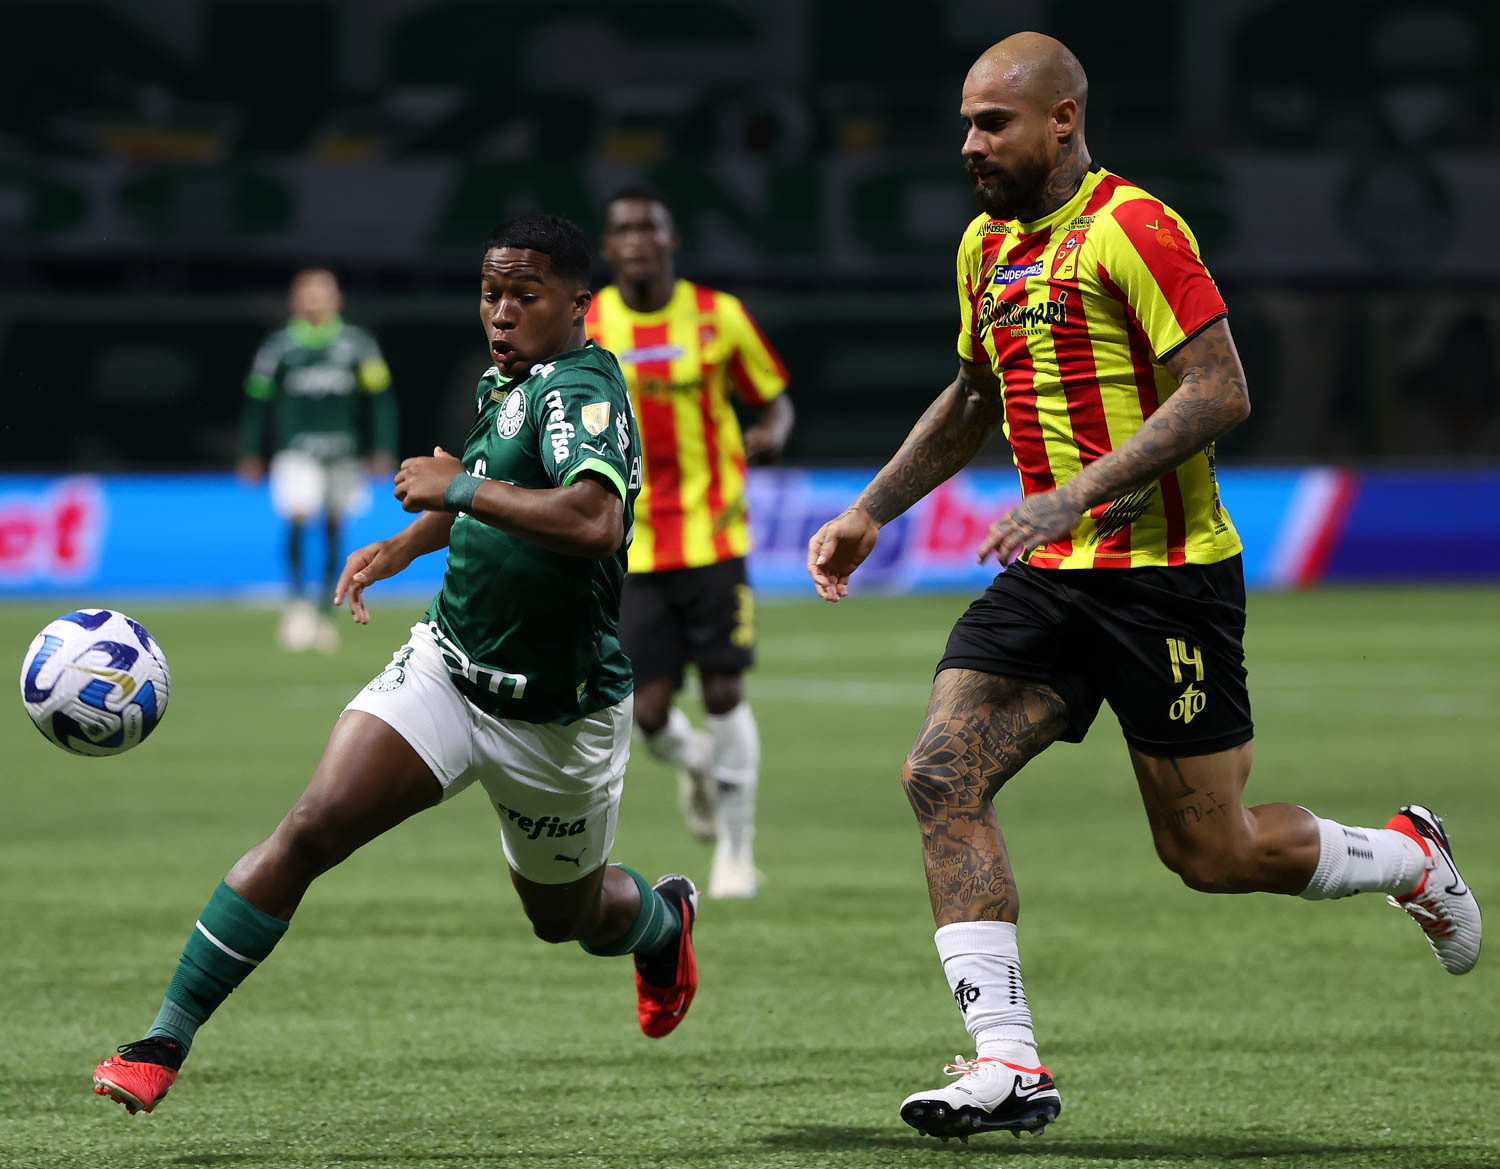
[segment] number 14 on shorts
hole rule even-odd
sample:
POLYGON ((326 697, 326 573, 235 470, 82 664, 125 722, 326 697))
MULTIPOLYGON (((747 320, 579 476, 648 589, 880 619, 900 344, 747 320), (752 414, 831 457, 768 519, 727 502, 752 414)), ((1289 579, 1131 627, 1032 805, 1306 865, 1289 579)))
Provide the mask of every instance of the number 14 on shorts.
POLYGON ((1185 671, 1191 669, 1195 675, 1178 698, 1171 705, 1168 716, 1173 720, 1188 724, 1206 707, 1207 695, 1196 685, 1204 680, 1205 672, 1201 646, 1188 647, 1184 639, 1168 637, 1166 641, 1174 682, 1180 686, 1185 680, 1185 671))

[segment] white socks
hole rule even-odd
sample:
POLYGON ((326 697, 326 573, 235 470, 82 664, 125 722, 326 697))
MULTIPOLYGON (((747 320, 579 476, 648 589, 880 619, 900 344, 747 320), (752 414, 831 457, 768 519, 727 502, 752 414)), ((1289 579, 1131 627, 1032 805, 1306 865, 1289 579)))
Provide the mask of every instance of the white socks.
POLYGON ((939 927, 934 938, 954 999, 962 1014, 967 1029, 976 1042, 978 1057, 994 1058, 1028 1067, 1040 1067, 1032 1026, 1032 1019, 1022 983, 1015 924, 1003 922, 962 922, 939 927))
POLYGON ((709 740, 696 730, 686 715, 674 705, 670 708, 666 725, 658 732, 644 736, 645 743, 653 756, 671 765, 696 771, 702 771, 708 764, 706 753, 709 748, 709 740))
POLYGON ((719 843, 731 857, 749 859, 754 832, 755 802, 760 760, 760 743, 757 725, 748 703, 743 701, 723 715, 708 715, 707 720, 713 744, 711 773, 718 790, 717 830, 719 843))
POLYGON ((1316 817, 1321 847, 1318 864, 1311 880, 1299 896, 1312 900, 1340 898, 1363 892, 1381 892, 1398 896, 1411 892, 1431 863, 1419 844, 1403 833, 1390 829, 1348 827, 1331 820, 1316 817))

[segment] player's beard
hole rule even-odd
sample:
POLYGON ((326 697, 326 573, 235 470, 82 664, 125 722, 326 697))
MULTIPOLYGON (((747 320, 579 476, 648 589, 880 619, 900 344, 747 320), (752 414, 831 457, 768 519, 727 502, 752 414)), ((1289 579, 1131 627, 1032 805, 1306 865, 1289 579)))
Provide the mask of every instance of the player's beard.
POLYGON ((977 175, 972 166, 966 164, 966 171, 975 182, 974 193, 981 210, 998 220, 1016 219, 1035 214, 1035 210, 1041 206, 1051 169, 1051 162, 1044 153, 1039 153, 1013 167, 1001 168, 994 172, 1000 181, 992 188, 986 188, 977 183, 977 175))

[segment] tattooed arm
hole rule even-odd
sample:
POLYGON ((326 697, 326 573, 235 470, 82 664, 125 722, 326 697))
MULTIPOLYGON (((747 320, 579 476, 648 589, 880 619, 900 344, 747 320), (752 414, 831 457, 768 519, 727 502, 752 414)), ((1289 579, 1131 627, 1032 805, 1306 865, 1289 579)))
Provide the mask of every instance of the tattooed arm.
POLYGON ((1178 388, 1143 424, 1133 436, 1055 490, 1034 494, 996 523, 978 553, 981 562, 993 551, 1004 564, 1023 552, 1069 534, 1085 510, 1151 484, 1243 421, 1251 413, 1245 376, 1226 320, 1219 320, 1176 351, 1164 364, 1178 382, 1178 388))
POLYGON ((986 363, 961 362, 958 376, 925 411, 900 448, 845 513, 825 524, 809 541, 808 568, 820 597, 833 602, 846 595, 849 576, 875 547, 880 526, 895 518, 968 463, 985 444, 1004 418, 1003 385, 986 363))

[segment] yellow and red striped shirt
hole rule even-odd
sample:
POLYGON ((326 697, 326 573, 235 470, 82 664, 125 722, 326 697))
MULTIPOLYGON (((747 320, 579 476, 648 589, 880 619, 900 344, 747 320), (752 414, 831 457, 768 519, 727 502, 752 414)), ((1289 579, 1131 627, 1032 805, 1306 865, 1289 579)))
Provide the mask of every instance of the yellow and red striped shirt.
MULTIPOLYGON (((1026 496, 1062 485, 1086 465, 1124 443, 1178 386, 1162 363, 1180 346, 1227 313, 1224 301, 1199 256, 1195 237, 1173 210, 1120 176, 1096 167, 1067 204, 1037 222, 999 221, 982 214, 966 228, 956 262, 961 319, 958 353, 966 361, 988 361, 1004 385, 1005 427, 1026 496)), ((1068 537, 1043 545, 1025 558, 1032 566, 1047 568, 1133 567, 1218 562, 1241 551, 1239 537, 1219 500, 1212 444, 1146 488, 1090 509, 1068 537)))
POLYGON ((678 279, 667 306, 644 314, 628 309, 616 285, 596 293, 587 318, 588 336, 617 355, 636 415, 643 451, 643 483, 635 508, 635 533, 629 556, 630 572, 651 572, 703 566, 746 555, 751 546, 746 505, 746 463, 742 436, 730 399, 731 391, 752 406, 763 405, 786 389, 787 374, 779 358, 736 296, 678 279))

